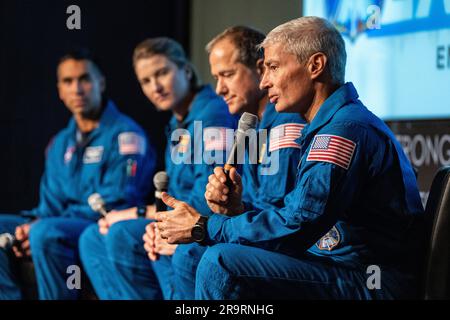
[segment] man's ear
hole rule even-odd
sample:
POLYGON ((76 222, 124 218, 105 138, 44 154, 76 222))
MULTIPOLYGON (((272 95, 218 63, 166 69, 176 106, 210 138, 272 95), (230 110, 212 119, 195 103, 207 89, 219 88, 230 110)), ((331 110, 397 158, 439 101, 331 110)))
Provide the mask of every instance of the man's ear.
POLYGON ((101 93, 105 93, 104 92, 106 88, 106 81, 104 77, 102 76, 100 79, 100 87, 101 93))
POLYGON ((323 75, 327 64, 327 58, 325 54, 321 52, 318 52, 314 54, 309 58, 307 67, 310 75, 311 80, 316 79, 323 75))
POLYGON ((264 63, 264 59, 258 59, 256 63, 256 70, 259 76, 260 76, 261 78, 264 73, 264 68, 265 70, 264 63))
POLYGON ((60 83, 59 80, 57 80, 56 85, 59 99, 62 100, 61 93, 60 83))
POLYGON ((186 75, 190 82, 190 79, 191 81, 193 75, 193 71, 192 68, 191 68, 187 65, 186 64, 185 69, 186 75))

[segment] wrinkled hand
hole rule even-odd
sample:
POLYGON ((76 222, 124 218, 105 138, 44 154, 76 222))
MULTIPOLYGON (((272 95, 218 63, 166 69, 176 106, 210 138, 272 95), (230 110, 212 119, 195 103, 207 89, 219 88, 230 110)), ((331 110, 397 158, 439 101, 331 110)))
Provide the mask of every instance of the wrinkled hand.
POLYGON ((237 172, 235 168, 232 168, 229 173, 233 186, 231 192, 225 183, 227 178, 222 167, 216 167, 213 174, 209 176, 208 180, 209 182, 206 187, 205 198, 209 207, 213 212, 223 214, 229 216, 233 216, 238 215, 244 212, 244 207, 242 201, 242 183, 240 175, 237 172))
POLYGON ((178 245, 170 244, 166 241, 168 240, 162 238, 159 230, 157 227, 156 222, 152 222, 146 226, 146 232, 143 236, 144 243, 144 247, 148 254, 149 259, 153 261, 158 260, 160 255, 164 255, 169 256, 173 255, 178 245))
POLYGON ((167 239, 168 244, 183 243, 190 243, 194 241, 191 235, 191 230, 201 216, 197 211, 186 203, 178 200, 164 192, 162 195, 163 202, 170 207, 174 208, 175 210, 158 212, 156 214, 157 226, 163 239, 167 239))
POLYGON ((20 246, 13 246, 12 249, 14 253, 17 258, 27 257, 31 256, 30 244, 29 239, 29 233, 31 225, 31 224, 27 223, 17 226, 15 230, 15 236, 18 241, 20 241, 20 246))
POLYGON ((115 223, 121 221, 129 220, 138 218, 137 217, 136 208, 134 207, 135 208, 131 208, 119 211, 111 211, 104 217, 99 220, 98 219, 99 232, 105 236, 108 232, 110 227, 115 223))

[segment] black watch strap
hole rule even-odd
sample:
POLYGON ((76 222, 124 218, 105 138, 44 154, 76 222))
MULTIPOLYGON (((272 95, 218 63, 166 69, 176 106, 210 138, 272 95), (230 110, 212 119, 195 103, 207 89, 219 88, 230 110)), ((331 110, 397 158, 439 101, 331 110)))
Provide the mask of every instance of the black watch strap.
POLYGON ((146 216, 147 211, 147 207, 146 205, 142 205, 137 207, 137 216, 140 218, 145 218, 146 216))
POLYGON ((202 245, 204 245, 206 241, 207 235, 207 225, 208 217, 206 216, 200 216, 199 220, 196 223, 192 229, 191 234, 194 241, 202 245))

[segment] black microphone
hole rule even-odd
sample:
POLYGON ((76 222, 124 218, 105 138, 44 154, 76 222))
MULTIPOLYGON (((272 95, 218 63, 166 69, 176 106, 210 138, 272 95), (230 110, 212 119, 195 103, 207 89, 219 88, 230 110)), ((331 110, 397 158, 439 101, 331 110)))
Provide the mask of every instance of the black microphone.
POLYGON ((255 115, 247 112, 243 112, 238 123, 238 128, 235 135, 234 143, 231 150, 230 154, 224 166, 224 172, 227 177, 226 185, 231 191, 233 184, 228 174, 235 164, 239 164, 243 162, 243 159, 245 147, 245 143, 246 131, 250 129, 255 129, 257 125, 258 121, 258 117, 255 115), (238 152, 239 149, 243 152, 238 152))
POLYGON ((0 234, 0 248, 7 250, 14 246, 18 246, 20 245, 20 241, 16 239, 17 238, 13 235, 9 233, 2 233, 4 234, 0 234))
POLYGON ((91 194, 88 198, 88 203, 92 210, 99 213, 104 217, 108 214, 108 210, 106 208, 105 203, 101 195, 97 193, 93 193, 95 194, 91 194))
POLYGON ((167 207, 166 205, 162 200, 162 192, 167 192, 168 188, 169 178, 166 172, 164 171, 159 171, 159 172, 155 174, 153 180, 155 188, 155 202, 156 212, 167 211, 167 207))

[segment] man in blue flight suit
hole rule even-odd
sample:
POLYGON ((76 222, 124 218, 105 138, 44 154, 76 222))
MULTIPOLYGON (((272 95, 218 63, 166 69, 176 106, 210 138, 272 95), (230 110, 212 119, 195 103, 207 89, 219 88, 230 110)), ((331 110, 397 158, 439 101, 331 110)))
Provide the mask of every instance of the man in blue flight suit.
MULTIPOLYGON (((154 172, 156 156, 143 131, 133 120, 119 112, 115 104, 104 97, 105 81, 102 73, 97 64, 85 49, 69 53, 60 59, 57 70, 57 85, 60 98, 73 115, 67 127, 57 134, 48 147, 45 170, 40 187, 40 202, 36 208, 23 214, 32 219, 22 216, 0 215, 0 233, 14 233, 21 245, 12 247, 17 258, 31 256, 34 266, 40 299, 73 299, 78 297, 79 290, 70 290, 67 285, 68 267, 79 264, 77 245, 79 235, 89 225, 97 221, 101 214, 92 210, 88 203, 88 197, 95 193, 99 193, 109 208, 122 208, 142 204, 151 188, 151 178, 154 172)), ((14 270, 10 266, 12 253, 0 248, 0 299, 21 299, 21 292, 14 270)))
MULTIPOLYGON (((302 157, 298 167, 296 186, 285 198, 285 206, 280 209, 272 208, 242 212, 242 205, 229 209, 235 216, 214 215, 208 218, 200 216, 196 210, 164 192, 163 201, 175 210, 157 213, 158 227, 169 243, 202 242, 213 245, 203 255, 196 273, 196 298, 205 299, 270 298, 319 299, 387 299, 416 297, 418 286, 418 276, 423 256, 423 211, 414 173, 401 147, 390 130, 358 100, 357 92, 351 83, 344 83, 346 55, 344 42, 338 31, 326 20, 315 17, 303 17, 286 23, 272 30, 262 44, 264 50, 266 71, 260 85, 267 90, 270 100, 279 112, 298 112, 308 121, 298 142, 301 146, 302 157), (367 274, 367 270, 379 270, 376 274, 367 274)), ((216 171, 207 188, 211 194, 208 201, 219 202, 237 197, 233 192, 224 192, 225 175, 216 171)), ((239 175, 232 169, 230 176, 239 185, 239 175)))
MULTIPOLYGON (((210 86, 201 85, 194 68, 187 58, 181 45, 169 38, 152 38, 144 41, 136 47, 133 58, 136 75, 144 93, 158 110, 171 110, 173 114, 166 132, 168 141, 165 156, 166 171, 169 178, 168 190, 195 207, 205 215, 212 214, 204 198, 204 187, 214 167, 226 158, 227 141, 231 140, 237 119, 231 116, 223 99, 216 95, 210 86)), ((80 253, 83 264, 100 299, 147 299, 176 298, 171 281, 173 277, 172 253, 178 248, 170 245, 156 263, 150 261, 144 248, 143 237, 146 227, 154 217, 155 205, 130 209, 111 212, 95 226, 89 227, 80 238, 80 253)))
MULTIPOLYGON (((273 104, 268 103, 267 91, 258 87, 264 70, 263 61, 263 51, 257 48, 266 36, 262 33, 246 26, 234 26, 227 29, 212 39, 206 47, 209 58, 211 73, 216 80, 216 93, 222 96, 227 103, 231 114, 241 114, 245 112, 256 114, 260 120, 259 129, 267 134, 259 136, 263 141, 256 146, 248 146, 249 155, 243 165, 243 186, 241 192, 244 205, 247 210, 256 207, 262 209, 269 206, 282 207, 284 196, 292 190, 295 184, 295 178, 300 157, 300 146, 295 140, 300 137, 305 122, 297 113, 285 114, 277 113, 273 104), (254 147, 260 146, 259 153, 254 147)), ((172 258, 175 280, 174 287, 179 293, 179 298, 186 299, 195 299, 195 276, 198 264, 202 255, 207 247, 194 244, 179 245, 172 258)), ((163 251, 166 247, 164 239, 156 239, 154 229, 150 227, 146 237, 149 249, 159 245, 163 251)), ((226 208, 214 204, 210 202, 212 211, 216 213, 225 213, 226 208)))

